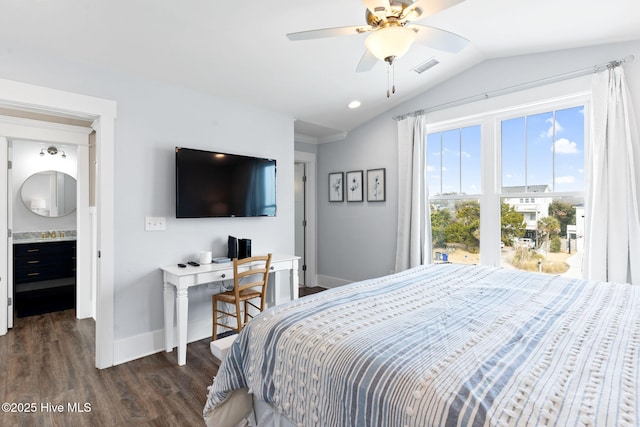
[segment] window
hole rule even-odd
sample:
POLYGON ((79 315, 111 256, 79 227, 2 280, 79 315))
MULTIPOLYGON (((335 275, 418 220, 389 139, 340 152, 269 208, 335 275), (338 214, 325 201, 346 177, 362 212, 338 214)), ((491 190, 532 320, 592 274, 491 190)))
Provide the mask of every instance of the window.
POLYGON ((428 185, 432 227, 433 258, 434 262, 457 262, 540 270, 556 274, 581 275, 581 255, 584 232, 583 204, 584 198, 584 168, 587 122, 590 94, 590 79, 585 77, 542 87, 431 113, 427 130, 426 146, 428 185), (522 252, 520 259, 516 259, 516 250, 522 252))
POLYGON ((502 186, 501 202, 509 211, 509 215, 501 215, 502 240, 505 244, 501 251, 501 264, 520 269, 560 274, 578 275, 579 271, 575 265, 581 265, 581 253, 584 234, 584 227, 581 215, 584 198, 584 105, 501 120, 500 125, 502 186))
POLYGON ((481 194, 481 137, 479 124, 430 133, 427 136, 427 170, 431 209, 433 256, 434 262, 451 262, 475 264, 479 263, 480 239, 479 233, 480 221, 480 200, 476 197, 468 197, 481 194))
MULTIPOLYGON (((501 121, 501 141, 502 187, 517 187, 524 193, 575 191, 583 191, 584 145, 584 105, 570 108, 514 118, 501 121)), ((535 203, 535 198, 525 198, 525 203, 535 203)))

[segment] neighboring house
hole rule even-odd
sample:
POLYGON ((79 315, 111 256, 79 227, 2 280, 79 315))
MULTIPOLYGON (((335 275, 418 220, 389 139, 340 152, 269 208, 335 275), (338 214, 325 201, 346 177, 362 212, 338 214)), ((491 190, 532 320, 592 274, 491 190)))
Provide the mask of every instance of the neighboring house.
POLYGON ((531 185, 526 187, 524 186, 517 186, 503 187, 502 192, 505 196, 503 201, 509 205, 513 206, 518 213, 522 214, 526 223, 526 231, 524 237, 530 239, 538 245, 537 238, 537 225, 539 220, 547 216, 549 207, 553 200, 552 197, 546 197, 542 194, 533 198, 530 194, 527 197, 521 196, 525 193, 549 193, 550 189, 548 185, 531 185), (507 196, 513 193, 513 197, 507 196))
POLYGON ((576 225, 567 225, 567 237, 570 241, 575 242, 575 247, 571 249, 582 253, 584 246, 584 233, 585 229, 584 220, 584 205, 575 205, 576 213, 576 225))

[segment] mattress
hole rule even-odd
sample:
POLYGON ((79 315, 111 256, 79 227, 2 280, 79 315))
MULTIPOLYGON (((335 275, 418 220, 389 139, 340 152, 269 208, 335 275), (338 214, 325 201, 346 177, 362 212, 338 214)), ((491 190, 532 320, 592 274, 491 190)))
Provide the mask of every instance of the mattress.
POLYGON ((577 425, 614 426, 638 425, 640 341, 640 287, 479 266, 442 264, 417 267, 397 274, 359 282, 305 297, 265 311, 248 324, 233 344, 210 388, 203 414, 208 426, 233 426, 251 413, 253 400, 265 401, 281 416, 298 426, 464 426, 577 425))

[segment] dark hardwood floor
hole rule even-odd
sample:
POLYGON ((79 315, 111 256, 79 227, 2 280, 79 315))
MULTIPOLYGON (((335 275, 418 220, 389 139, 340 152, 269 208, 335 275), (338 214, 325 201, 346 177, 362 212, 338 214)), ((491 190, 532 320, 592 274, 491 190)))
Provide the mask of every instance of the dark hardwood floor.
POLYGON ((14 405, 8 409, 21 410, 20 413, 3 411, 0 415, 0 426, 203 426, 202 411, 206 398, 207 389, 218 369, 217 362, 209 351, 209 338, 188 344, 187 365, 181 367, 177 366, 176 349, 171 353, 163 352, 103 370, 95 369, 95 324, 93 320, 75 320, 75 309, 58 312, 16 319, 13 329, 0 338, 0 394, 2 401, 14 405))
POLYGON ((299 296, 301 297, 324 291, 326 288, 318 286, 308 287, 310 286, 301 286, 299 289, 299 296))
MULTIPOLYGON (((95 369, 95 322, 91 320, 76 320, 75 309, 15 319, 14 328, 0 338, 0 402, 9 404, 9 411, 0 412, 0 426, 196 426, 203 425, 202 412, 206 398, 207 389, 219 367, 216 359, 211 355, 208 338, 188 344, 187 365, 178 367, 176 350, 170 353, 162 352, 103 370, 95 369)), ((300 287, 300 297, 325 290, 320 287, 300 287)))

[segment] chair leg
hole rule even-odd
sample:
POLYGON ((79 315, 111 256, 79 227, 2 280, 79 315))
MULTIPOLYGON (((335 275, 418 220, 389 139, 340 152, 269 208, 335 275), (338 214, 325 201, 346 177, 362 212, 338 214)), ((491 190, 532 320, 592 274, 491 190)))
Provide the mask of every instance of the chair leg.
POLYGON ((240 301, 238 300, 237 299, 235 304, 236 306, 236 315, 237 327, 238 333, 240 333, 243 327, 241 315, 240 306, 240 301))
POLYGON ((212 331, 212 341, 216 340, 217 338, 217 302, 214 295, 213 297, 212 295, 212 318, 213 322, 212 331))
POLYGON ((244 322, 245 326, 246 324, 249 320, 249 307, 248 300, 245 300, 244 303, 244 322))

